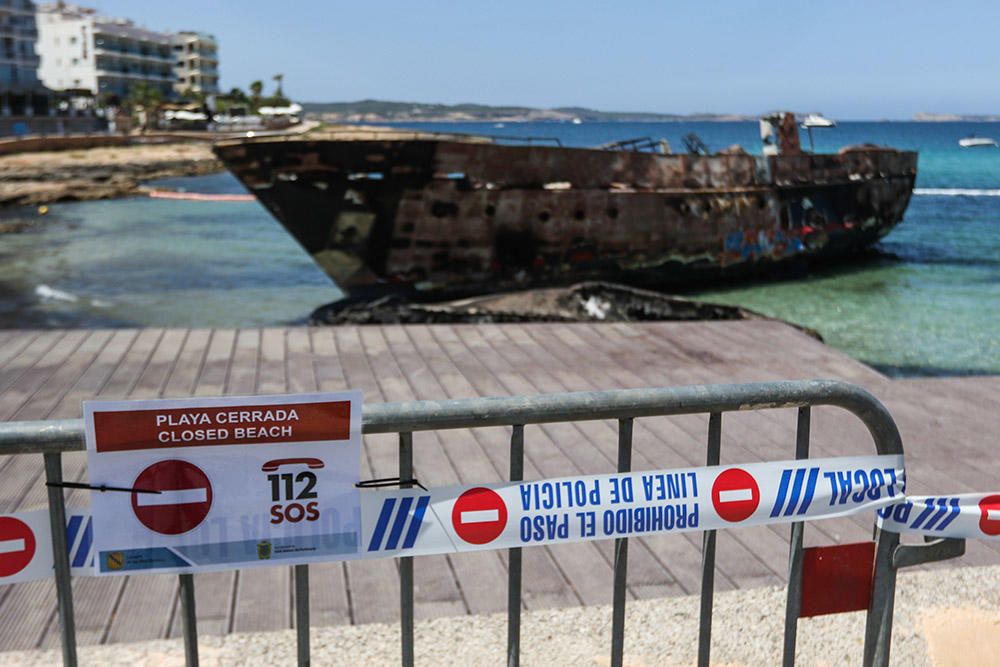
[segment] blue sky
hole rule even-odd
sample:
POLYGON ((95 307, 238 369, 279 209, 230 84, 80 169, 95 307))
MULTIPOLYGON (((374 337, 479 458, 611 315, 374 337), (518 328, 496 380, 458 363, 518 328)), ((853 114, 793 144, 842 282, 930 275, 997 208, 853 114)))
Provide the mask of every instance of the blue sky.
POLYGON ((92 0, 88 5, 157 29, 202 29, 219 37, 223 88, 250 83, 283 72, 286 92, 299 101, 341 101, 371 98, 422 102, 512 104, 546 107, 576 105, 624 111, 756 113, 771 109, 817 110, 842 119, 908 118, 917 111, 1000 114, 1000 3, 994 0, 937 2, 921 0, 670 1, 622 0, 615 2, 548 0, 494 2, 429 0, 294 1, 269 0, 92 0))

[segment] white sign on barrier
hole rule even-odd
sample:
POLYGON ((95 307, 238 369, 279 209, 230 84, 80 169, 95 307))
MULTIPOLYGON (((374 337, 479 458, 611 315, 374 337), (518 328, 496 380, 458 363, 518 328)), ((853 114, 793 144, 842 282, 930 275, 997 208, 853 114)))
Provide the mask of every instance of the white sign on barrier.
POLYGON ((878 510, 878 523, 881 528, 894 532, 917 534, 936 537, 1000 540, 1000 494, 993 493, 989 494, 974 493, 949 496, 928 496, 908 497, 904 502, 878 510))
MULTIPOLYGON (((5 584, 39 580, 52 576, 54 563, 49 510, 42 509, 11 514, 0 515, 0 585, 5 584)), ((93 529, 89 511, 67 508, 67 544, 72 574, 76 575, 92 573, 94 561, 92 547, 93 529)))
POLYGON ((141 401, 84 402, 84 414, 90 485, 126 489, 91 492, 91 508, 94 517, 98 575, 146 572, 188 572, 274 564, 292 564, 344 558, 358 551, 361 528, 359 491, 354 487, 360 472, 361 393, 357 392, 141 401))
POLYGON ((401 556, 495 549, 634 536, 653 533, 673 533, 781 523, 835 517, 883 507, 902 500, 906 488, 902 455, 801 460, 603 475, 484 485, 471 488, 463 486, 367 493, 362 496, 364 557, 401 556))

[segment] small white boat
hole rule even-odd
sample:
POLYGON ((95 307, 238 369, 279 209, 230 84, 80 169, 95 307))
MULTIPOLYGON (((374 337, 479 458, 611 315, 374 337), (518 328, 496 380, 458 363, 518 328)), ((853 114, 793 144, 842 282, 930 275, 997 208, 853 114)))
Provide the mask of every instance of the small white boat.
POLYGON ((577 125, 578 125, 583 123, 582 119, 578 117, 574 117, 571 121, 572 124, 577 125))
POLYGON ((817 127, 828 128, 836 126, 836 122, 821 115, 813 113, 814 114, 808 114, 803 120, 802 127, 807 129, 817 127))
POLYGON ((815 151, 812 131, 815 128, 831 128, 836 127, 836 122, 817 113, 811 113, 806 116, 801 123, 801 127, 807 130, 810 144, 810 153, 815 151))
POLYGON ((996 140, 991 138, 970 136, 959 140, 959 145, 966 148, 975 147, 998 147, 998 144, 996 140))

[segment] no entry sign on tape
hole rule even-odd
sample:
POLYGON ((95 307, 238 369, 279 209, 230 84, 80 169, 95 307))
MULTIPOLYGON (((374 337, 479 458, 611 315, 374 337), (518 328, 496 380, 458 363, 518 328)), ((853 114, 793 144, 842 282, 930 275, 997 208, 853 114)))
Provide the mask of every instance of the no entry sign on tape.
POLYGON ((834 517, 880 508, 902 500, 906 484, 902 456, 872 456, 759 463, 741 465, 589 476, 504 484, 366 493, 363 497, 364 557, 442 553, 606 539, 655 533, 672 533, 780 523, 834 517))
MULTIPOLYGON (((0 584, 23 582, 47 578, 53 575, 54 559, 49 512, 45 509, 0 515, 0 584)), ((89 511, 67 508, 66 513, 67 522, 66 539, 71 571, 75 575, 92 573, 94 559, 92 548, 93 529, 89 511)))
POLYGON ((358 550, 361 528, 359 492, 353 487, 359 476, 360 462, 361 396, 356 391, 348 393, 83 403, 91 485, 131 489, 124 492, 91 492, 98 574, 229 569, 279 561, 286 564, 335 559, 358 550))

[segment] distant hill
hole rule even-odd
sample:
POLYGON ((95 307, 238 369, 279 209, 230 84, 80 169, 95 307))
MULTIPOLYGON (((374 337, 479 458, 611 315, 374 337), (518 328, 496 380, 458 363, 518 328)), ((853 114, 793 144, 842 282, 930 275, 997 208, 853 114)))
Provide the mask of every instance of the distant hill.
POLYGON ((443 121, 448 122, 477 121, 505 122, 528 121, 570 121, 577 118, 583 121, 628 121, 632 122, 683 121, 699 120, 708 121, 731 121, 754 120, 755 116, 708 114, 694 114, 688 115, 636 112, 607 112, 581 107, 564 107, 549 109, 515 106, 493 106, 467 103, 452 105, 372 100, 363 100, 352 102, 336 102, 328 103, 308 102, 302 103, 305 114, 331 122, 443 121))
POLYGON ((996 122, 1000 121, 1000 115, 969 115, 940 113, 920 112, 913 115, 913 120, 919 122, 996 122))

